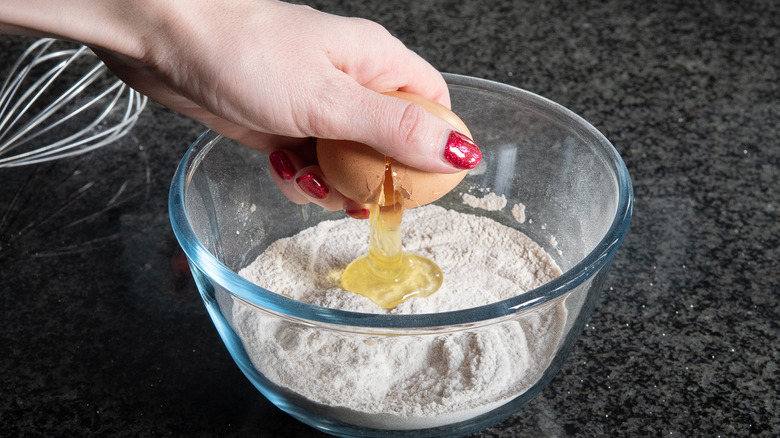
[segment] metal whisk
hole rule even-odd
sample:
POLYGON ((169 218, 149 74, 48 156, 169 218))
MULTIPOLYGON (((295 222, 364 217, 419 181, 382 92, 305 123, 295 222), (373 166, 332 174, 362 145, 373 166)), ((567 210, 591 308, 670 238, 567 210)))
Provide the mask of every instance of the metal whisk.
POLYGON ((18 166, 44 162, 85 153, 110 143, 125 135, 134 126, 148 99, 116 79, 88 48, 50 39, 40 39, 33 43, 17 60, 0 90, 0 168, 18 166), (78 69, 87 72, 73 83, 74 72, 78 77, 78 69))

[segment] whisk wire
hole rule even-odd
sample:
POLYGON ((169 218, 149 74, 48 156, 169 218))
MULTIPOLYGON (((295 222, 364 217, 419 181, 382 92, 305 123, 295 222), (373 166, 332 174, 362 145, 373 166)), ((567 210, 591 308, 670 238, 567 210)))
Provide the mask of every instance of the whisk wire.
POLYGON ((82 68, 76 62, 86 56, 95 56, 85 47, 49 51, 56 40, 42 39, 32 44, 18 59, 0 90, 0 168, 38 163, 78 155, 106 145, 125 135, 137 121, 147 102, 147 98, 118 80, 113 81, 96 94, 90 91, 108 70, 100 60, 82 76, 58 95, 57 90, 63 88, 60 77, 68 69, 82 68), (54 135, 71 127, 71 133, 61 134, 59 139, 43 145, 34 144, 45 132, 54 135), (34 69, 46 68, 53 62, 36 80, 30 79, 34 69), (16 149, 21 151, 12 156, 3 156, 16 149), (72 103, 79 106, 70 109, 72 103), (25 88, 23 84, 33 82, 25 88))
MULTIPOLYGON (((12 142, 18 139, 14 147, 20 146, 77 116, 86 110, 116 88, 120 88, 123 84, 120 82, 115 82, 111 87, 100 94, 87 103, 81 106, 60 119, 20 140, 19 139, 52 116, 64 105, 84 91, 95 79, 94 72, 106 68, 99 64, 81 79, 76 84, 66 91, 54 102, 41 111, 38 117, 23 127, 18 130, 14 138, 11 139, 7 142, 12 142)), ((109 111, 104 111, 99 118, 98 122, 104 118, 109 111)), ((98 124, 94 122, 83 129, 90 129, 98 124)), ((108 110, 114 106, 111 104, 108 110)), ((0 145, 1 150, 4 145, 0 145)), ((48 148, 42 148, 43 151, 48 148)), ((116 99, 122 95, 120 94, 116 99)))
MULTIPOLYGON (((16 118, 9 126, 9 127, 16 123, 60 75, 65 68, 72 64, 77 57, 83 53, 83 49, 73 50, 64 50, 47 54, 40 52, 24 69, 14 80, 13 88, 8 96, 8 102, 10 103, 20 86, 33 68, 52 59, 56 59, 65 56, 69 56, 67 60, 62 61, 46 72, 27 89, 19 98, 10 110, 0 127, 0 131, 8 121, 16 112, 19 107, 26 104, 26 106, 18 113, 16 118)), ((41 51, 46 50, 52 44, 48 44, 41 48, 41 51)), ((61 96, 55 103, 61 100, 61 96)))
MULTIPOLYGON (((0 146, 1 151, 6 145, 16 141, 37 126, 43 123, 58 110, 85 89, 96 80, 93 69, 78 81, 69 89, 40 111, 36 117, 30 119, 28 123, 18 129, 13 137, 0 146)), ((72 57, 60 63, 53 69, 49 71, 39 79, 20 97, 18 102, 11 109, 7 118, 12 117, 20 106, 26 103, 23 109, 16 114, 16 118, 9 124, 9 129, 19 121, 46 91, 62 72, 76 58, 72 57)), ((60 124, 59 122, 39 132, 36 136, 60 124)), ((28 140, 16 142, 13 147, 18 147, 28 140)), ((70 118, 82 109, 78 109, 65 118, 70 118)), ((96 68, 100 68, 103 64, 99 64, 96 68)), ((1 141, 4 135, 0 135, 1 141)), ((1 130, 4 125, 0 125, 1 130)))
MULTIPOLYGON (((80 131, 44 147, 16 155, 16 158, 25 158, 34 155, 42 157, 61 152, 78 147, 94 139, 110 135, 112 131, 111 129, 100 132, 90 137, 78 140, 83 131, 88 131, 94 128, 106 118, 114 107, 121 96, 124 85, 116 82, 110 89, 105 91, 77 110, 62 119, 31 135, 18 143, 20 145, 29 141, 73 117, 96 102, 103 99, 104 96, 115 89, 119 88, 112 101, 98 117, 80 131)), ((23 132, 18 135, 23 135, 23 132)))
POLYGON ((29 46, 17 60, 12 67, 0 91, 0 114, 4 113, 7 105, 6 99, 9 94, 14 94, 19 85, 33 67, 32 63, 26 65, 21 73, 17 75, 16 72, 22 65, 25 59, 34 51, 42 45, 44 46, 33 59, 39 58, 46 49, 55 41, 51 39, 40 39, 29 46), (12 82, 15 85, 11 86, 12 82))

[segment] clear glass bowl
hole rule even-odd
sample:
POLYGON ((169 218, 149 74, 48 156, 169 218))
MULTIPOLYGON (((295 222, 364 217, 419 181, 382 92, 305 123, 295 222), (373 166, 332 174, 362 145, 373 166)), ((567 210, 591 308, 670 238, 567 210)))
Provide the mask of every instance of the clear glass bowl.
POLYGON ((343 217, 343 213, 291 204, 278 191, 267 171, 267 157, 208 131, 189 148, 174 177, 169 197, 172 226, 183 249, 208 312, 235 362, 261 393, 280 408, 308 425, 337 436, 454 436, 470 433, 498 422, 519 409, 543 389, 557 373, 589 317, 612 260, 629 227, 633 202, 632 186, 624 162, 607 139, 583 119, 559 105, 531 93, 491 81, 446 74, 454 111, 466 122, 483 152, 483 161, 456 189, 435 203, 443 207, 486 217, 525 233, 552 255, 563 271, 560 278, 506 300, 466 310, 420 315, 366 314, 329 309, 299 302, 253 284, 236 274, 279 238, 290 236, 321 221, 343 217), (507 350, 522 344, 531 360, 520 382, 511 381, 488 397, 480 387, 461 384, 444 391, 462 402, 450 411, 436 411, 423 406, 415 413, 401 415, 389 408, 358 412, 349 407, 332 405, 303 395, 305 388, 324 391, 347 374, 301 380, 298 388, 279 384, 279 374, 304 363, 320 363, 332 373, 354 373, 351 388, 357 398, 377 383, 371 367, 358 360, 381 346, 402 345, 406 352, 418 342, 457 340, 464 336, 498 336, 507 350), (262 345, 273 335, 272 331, 300 339, 309 336, 327 336, 337 342, 340 349, 355 349, 355 361, 337 359, 333 347, 301 352, 301 357, 282 359, 269 367, 266 361, 251 359, 253 354, 275 355, 262 345), (506 197, 509 207, 496 211, 468 207, 461 197, 475 186, 506 197), (554 332, 555 342, 537 342, 515 338, 507 327, 554 332), (527 220, 512 214, 511 205, 524 204, 527 220), (478 402, 463 405, 464 398, 478 402))

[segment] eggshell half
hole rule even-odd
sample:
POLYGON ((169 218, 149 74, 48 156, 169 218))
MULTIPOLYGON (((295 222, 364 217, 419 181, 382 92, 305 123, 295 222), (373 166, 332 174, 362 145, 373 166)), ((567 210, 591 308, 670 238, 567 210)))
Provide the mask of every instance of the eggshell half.
MULTIPOLYGON (((365 144, 345 140, 317 139, 317 156, 320 167, 329 184, 347 197, 359 203, 374 203, 378 202, 383 182, 386 162, 385 156, 365 144)), ((403 164, 391 158, 391 165, 394 172, 394 186, 401 194, 404 199, 403 208, 407 209, 428 204, 440 198, 454 188, 467 174, 467 170, 449 174, 429 173, 403 164)), ((459 117, 449 109, 434 101, 414 94, 397 91, 384 93, 422 105, 426 110, 448 122, 460 132, 472 138, 469 130, 459 117)))

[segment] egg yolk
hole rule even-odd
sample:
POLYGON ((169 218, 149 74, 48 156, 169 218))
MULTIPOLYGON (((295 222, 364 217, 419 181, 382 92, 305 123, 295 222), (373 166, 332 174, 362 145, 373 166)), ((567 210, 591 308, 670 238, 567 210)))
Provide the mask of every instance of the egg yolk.
POLYGON ((443 280, 442 271, 434 262, 424 257, 402 251, 401 226, 403 211, 403 199, 395 187, 391 162, 387 158, 383 185, 379 202, 371 206, 370 223, 370 241, 368 254, 350 263, 342 276, 342 288, 366 297, 383 308, 392 308, 412 297, 427 297, 438 290, 443 280))

